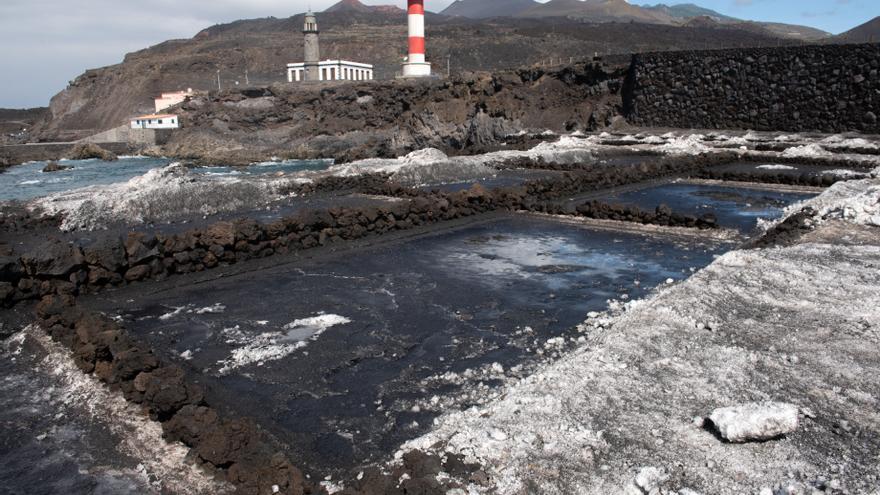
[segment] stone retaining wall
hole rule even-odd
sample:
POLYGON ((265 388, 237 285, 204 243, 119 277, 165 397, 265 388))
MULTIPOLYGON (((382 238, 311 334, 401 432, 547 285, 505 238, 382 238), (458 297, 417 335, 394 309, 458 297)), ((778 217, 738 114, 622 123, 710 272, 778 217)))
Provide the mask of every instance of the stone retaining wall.
POLYGON ((124 238, 106 237, 86 247, 59 241, 49 241, 23 254, 9 253, 0 257, 0 304, 9 305, 54 294, 72 295, 149 279, 160 279, 173 275, 207 270, 223 265, 409 229, 419 226, 501 210, 546 211, 545 202, 581 193, 655 179, 677 174, 698 172, 703 166, 703 157, 672 159, 617 168, 587 164, 555 178, 532 181, 521 186, 487 190, 479 186, 460 192, 424 191, 384 182, 381 176, 366 175, 353 178, 330 178, 327 185, 321 183, 302 186, 310 191, 334 187, 353 188, 361 193, 401 198, 383 207, 337 208, 304 211, 268 224, 262 224, 250 219, 216 223, 205 229, 195 229, 176 235, 130 233, 124 238))
POLYGON ((749 129, 769 131, 803 131, 880 133, 878 110, 880 106, 880 44, 859 44, 672 52, 639 54, 634 56, 623 94, 625 114, 632 124, 643 126, 720 129, 749 129))
MULTIPOLYGON (((73 150, 77 143, 43 143, 39 144, 16 145, 0 146, 0 166, 4 163, 8 166, 15 165, 32 161, 42 161, 59 160, 65 157, 73 150)), ((132 154, 136 152, 138 147, 122 142, 109 143, 101 143, 101 148, 118 155, 132 154)))

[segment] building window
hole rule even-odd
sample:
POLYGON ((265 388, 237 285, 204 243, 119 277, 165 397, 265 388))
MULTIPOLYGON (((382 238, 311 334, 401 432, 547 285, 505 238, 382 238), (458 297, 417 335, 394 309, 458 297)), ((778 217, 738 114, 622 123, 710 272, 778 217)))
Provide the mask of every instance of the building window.
POLYGON ((158 124, 162 124, 163 122, 163 120, 159 119, 158 122, 158 124))

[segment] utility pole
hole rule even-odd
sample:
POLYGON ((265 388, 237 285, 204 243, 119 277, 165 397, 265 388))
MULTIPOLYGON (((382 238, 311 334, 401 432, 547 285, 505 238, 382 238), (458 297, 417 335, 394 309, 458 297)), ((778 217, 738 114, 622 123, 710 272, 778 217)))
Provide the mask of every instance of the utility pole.
POLYGON ((447 56, 447 79, 450 79, 451 77, 451 54, 448 53, 447 56))
POLYGON ((248 70, 246 67, 245 72, 245 76, 246 86, 250 87, 249 79, 248 70))
POLYGON ((220 70, 221 69, 217 69, 217 78, 218 92, 222 91, 221 85, 220 70))

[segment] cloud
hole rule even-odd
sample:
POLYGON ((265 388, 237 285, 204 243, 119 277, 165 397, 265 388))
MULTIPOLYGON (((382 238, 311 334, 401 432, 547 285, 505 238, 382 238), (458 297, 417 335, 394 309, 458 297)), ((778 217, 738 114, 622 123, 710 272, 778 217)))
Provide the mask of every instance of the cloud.
MULTIPOLYGON (((336 0, 153 0, 147 2, 128 0, 1 0, 0 5, 0 42, 4 48, 0 53, 0 62, 4 69, 0 74, 0 107, 42 106, 47 104, 50 97, 65 87, 69 81, 88 69, 119 63, 126 53, 139 50, 170 39, 189 38, 201 30, 216 24, 242 19, 274 16, 284 18, 312 9, 319 11, 334 4, 336 0)), ((406 0, 362 0, 367 4, 392 4, 405 7, 406 0)), ((452 0, 436 0, 431 10, 443 9, 452 0)))

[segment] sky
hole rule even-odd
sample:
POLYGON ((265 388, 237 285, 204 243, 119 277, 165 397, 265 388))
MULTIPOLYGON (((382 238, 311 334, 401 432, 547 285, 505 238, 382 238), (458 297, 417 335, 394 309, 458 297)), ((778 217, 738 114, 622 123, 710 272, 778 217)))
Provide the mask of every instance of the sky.
MULTIPOLYGON (((171 39, 187 38, 214 24, 241 19, 273 16, 283 18, 311 9, 319 11, 333 4, 336 0, 6 0, 0 0, 0 68, 0 108, 21 108, 47 105, 52 96, 65 88, 68 82, 86 70, 121 62, 125 54, 171 39)), ((694 3, 739 18, 809 25, 837 34, 880 15, 880 0, 684 0, 678 2, 666 0, 666 3, 694 3)), ((426 0, 427 10, 440 11, 453 0, 426 0)), ((394 4, 404 7, 406 0, 362 0, 367 4, 394 4)), ((653 0, 630 0, 634 3, 657 3, 653 0)))

